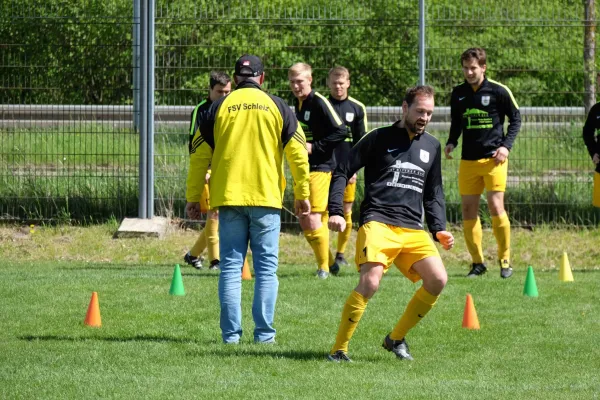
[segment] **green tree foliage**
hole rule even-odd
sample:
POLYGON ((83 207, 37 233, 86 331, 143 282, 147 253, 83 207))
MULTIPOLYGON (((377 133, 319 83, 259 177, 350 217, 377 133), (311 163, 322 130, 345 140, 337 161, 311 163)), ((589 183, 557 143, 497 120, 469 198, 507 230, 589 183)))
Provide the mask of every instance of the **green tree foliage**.
POLYGON ((0 69, 0 98, 3 103, 24 104, 123 104, 131 101, 132 43, 132 2, 119 0, 55 0, 43 1, 27 0, 23 1, 0 0, 0 43, 2 62, 0 69))
MULTIPOLYGON (((258 54, 264 60, 268 76, 266 88, 270 91, 291 100, 287 83, 287 68, 295 62, 305 61, 314 67, 314 87, 326 92, 325 81, 328 69, 336 65, 344 65, 352 71, 352 94, 368 105, 397 105, 406 87, 415 84, 418 78, 418 11, 416 2, 407 0, 373 0, 369 1, 311 0, 296 2, 281 0, 158 0, 156 8, 156 91, 158 105, 192 104, 205 95, 209 72, 215 68, 231 72, 236 58, 246 52, 258 54)), ((39 104, 44 103, 107 104, 128 104, 132 102, 132 60, 133 0, 0 0, 0 43, 2 63, 0 67, 0 98, 3 103, 39 104)), ((427 79, 442 95, 441 103, 446 104, 452 87, 462 81, 458 56, 466 47, 481 46, 489 51, 489 76, 509 86, 521 105, 550 106, 582 106, 583 76, 583 3, 578 0, 522 0, 465 2, 461 0, 426 1, 427 39, 427 79)))

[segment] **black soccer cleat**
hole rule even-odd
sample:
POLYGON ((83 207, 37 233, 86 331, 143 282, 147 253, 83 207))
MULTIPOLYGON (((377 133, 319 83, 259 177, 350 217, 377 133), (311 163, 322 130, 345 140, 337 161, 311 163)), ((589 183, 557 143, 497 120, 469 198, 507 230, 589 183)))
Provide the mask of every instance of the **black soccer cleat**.
POLYGON ((203 264, 204 259, 202 256, 198 257, 192 256, 189 252, 185 254, 184 259, 185 263, 194 267, 194 268, 199 270, 203 268, 202 264, 203 264))
POLYGON ((353 361, 349 358, 348 354, 341 350, 337 350, 335 353, 327 355, 327 359, 328 361, 340 363, 341 362, 351 362, 353 361))
POLYGON ((209 267, 209 270, 219 270, 220 268, 220 260, 218 259, 214 259, 216 260, 212 260, 209 267))
POLYGON ((332 275, 336 276, 338 275, 340 271, 340 267, 337 261, 329 267, 329 271, 332 275))
POLYGON ((401 340, 392 340, 388 334, 385 338, 383 342, 382 347, 389 351, 394 353, 399 359, 408 360, 412 361, 413 359, 409 351, 408 345, 404 338, 401 340))
POLYGON ((339 253, 339 251, 336 255, 335 259, 335 263, 336 263, 341 266, 348 266, 349 264, 347 260, 345 259, 344 254, 345 253, 339 253))
POLYGON ((470 271, 467 275, 466 277, 469 278, 473 278, 482 275, 486 272, 487 269, 484 263, 473 263, 470 271))
POLYGON ((500 274, 501 278, 506 279, 512 276, 513 272, 513 270, 508 260, 501 260, 499 261, 500 267, 500 274))

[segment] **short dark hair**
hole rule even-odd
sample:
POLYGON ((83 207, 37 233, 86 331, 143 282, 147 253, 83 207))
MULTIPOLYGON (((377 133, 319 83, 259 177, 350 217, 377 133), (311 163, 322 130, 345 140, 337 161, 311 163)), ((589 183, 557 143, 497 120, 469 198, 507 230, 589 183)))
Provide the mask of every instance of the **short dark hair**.
POLYGON ((470 48, 466 50, 461 54, 461 67, 463 62, 463 61, 467 61, 473 59, 477 60, 479 66, 486 65, 487 58, 486 51, 482 48, 470 48))
POLYGON ((414 100, 417 96, 434 97, 435 92, 433 87, 426 85, 420 85, 408 88, 405 95, 404 100, 410 108, 414 100))
POLYGON ((229 83, 231 82, 231 77, 230 79, 229 75, 224 72, 218 71, 211 71, 210 76, 210 89, 212 89, 218 84, 225 86, 229 83))

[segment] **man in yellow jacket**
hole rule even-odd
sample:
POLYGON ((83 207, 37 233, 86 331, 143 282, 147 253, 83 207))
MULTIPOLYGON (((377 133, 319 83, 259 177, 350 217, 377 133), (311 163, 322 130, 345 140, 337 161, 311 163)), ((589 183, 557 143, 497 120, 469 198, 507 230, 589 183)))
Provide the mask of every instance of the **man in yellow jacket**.
MULTIPOLYGON (((253 256, 255 278, 255 287, 252 311, 255 324, 254 339, 255 343, 274 343, 276 331, 272 325, 278 289, 277 275, 280 225, 280 217, 285 186, 283 159, 284 154, 289 164, 294 182, 295 208, 296 214, 305 216, 310 213, 308 156, 305 136, 294 115, 282 99, 263 92, 261 86, 264 81, 264 69, 261 59, 252 55, 245 55, 236 61, 234 80, 238 86, 230 95, 214 102, 208 110, 199 116, 198 140, 194 139, 195 147, 190 159, 190 168, 194 168, 196 177, 204 177, 210 164, 212 171, 210 186, 210 207, 219 209, 220 271, 218 291, 221 308, 220 323, 223 343, 238 343, 242 335, 241 314, 241 272, 249 241, 253 256)), ((187 201, 188 213, 196 213, 200 206, 195 195, 191 195, 188 184, 187 201)))

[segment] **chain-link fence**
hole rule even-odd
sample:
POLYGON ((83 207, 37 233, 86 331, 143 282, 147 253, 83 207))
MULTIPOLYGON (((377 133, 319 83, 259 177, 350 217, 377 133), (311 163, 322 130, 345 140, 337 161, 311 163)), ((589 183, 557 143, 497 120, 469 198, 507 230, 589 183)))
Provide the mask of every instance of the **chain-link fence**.
MULTIPOLYGON (((55 2, 0 0, 0 100, 3 108, 0 123, 0 213, 7 219, 95 218, 137 216, 139 133, 132 122, 133 83, 133 5, 130 0, 55 2)), ((266 90, 293 103, 287 80, 287 67, 301 60, 314 66, 313 88, 327 95, 325 80, 330 67, 344 65, 352 71, 350 94, 367 105, 371 128, 400 118, 399 106, 405 89, 419 81, 419 10, 415 1, 391 0, 360 2, 314 0, 293 4, 281 1, 227 1, 219 3, 182 0, 156 3, 155 74, 155 214, 184 217, 187 164, 187 128, 192 107, 206 97, 210 70, 232 72, 235 59, 247 52, 261 56, 266 66, 266 90)), ((521 108, 523 125, 510 157, 506 204, 514 224, 564 223, 585 225, 597 223, 591 203, 592 166, 580 136, 584 112, 585 78, 590 72, 584 63, 584 27, 595 26, 595 20, 586 21, 582 1, 546 0, 479 1, 476 5, 456 0, 426 1, 426 82, 437 88, 436 111, 429 130, 444 143, 448 135, 450 91, 462 81, 459 56, 467 47, 482 46, 488 51, 488 76, 509 86, 521 108)), ((460 221, 460 200, 457 187, 457 160, 442 161, 449 220, 460 221)), ((296 223, 290 213, 284 213, 283 222, 296 223)), ((285 207, 291 208, 291 196, 288 190, 285 207)))
MULTIPOLYGON (((552 222, 582 225, 595 223, 597 217, 591 205, 593 166, 581 139, 584 119, 585 75, 594 73, 584 69, 584 29, 596 21, 584 21, 585 1, 515 1, 503 2, 483 1, 473 5, 449 6, 449 2, 432 2, 427 11, 427 82, 435 86, 438 94, 437 104, 449 105, 451 88, 462 80, 459 57, 462 51, 473 46, 485 47, 488 57, 487 76, 508 86, 521 108, 522 127, 509 158, 509 178, 505 200, 511 220, 524 225, 552 222)), ((445 190, 450 203, 450 219, 455 220, 460 214, 457 178, 458 160, 445 161, 445 190)), ((445 125, 437 134, 443 142, 447 139, 448 129, 445 125)))
POLYGON ((130 107, 132 103, 132 3, 125 1, 76 1, 66 4, 62 1, 23 1, 1 0, 0 8, 0 219, 87 221, 105 220, 111 216, 135 215, 137 211, 138 142, 137 133, 133 126, 130 107))

